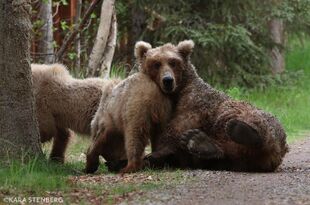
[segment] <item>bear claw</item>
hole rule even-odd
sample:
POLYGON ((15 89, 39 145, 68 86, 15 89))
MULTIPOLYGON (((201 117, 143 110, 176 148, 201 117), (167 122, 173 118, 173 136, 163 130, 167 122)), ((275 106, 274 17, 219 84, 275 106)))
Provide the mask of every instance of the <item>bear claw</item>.
POLYGON ((181 136, 180 143, 182 149, 199 158, 208 159, 217 158, 221 158, 223 155, 223 153, 217 145, 213 143, 213 140, 208 137, 206 133, 198 129, 192 129, 194 130, 189 130, 187 131, 181 136))

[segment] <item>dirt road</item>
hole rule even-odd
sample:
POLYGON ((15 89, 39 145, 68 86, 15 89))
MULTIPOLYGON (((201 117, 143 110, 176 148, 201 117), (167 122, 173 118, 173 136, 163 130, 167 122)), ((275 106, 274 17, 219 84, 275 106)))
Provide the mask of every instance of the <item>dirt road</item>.
POLYGON ((162 189, 146 193, 138 196, 128 201, 123 201, 122 204, 170 204, 185 205, 208 204, 233 205, 248 204, 252 205, 271 204, 287 204, 291 205, 298 204, 310 204, 310 137, 309 137, 290 146, 290 151, 287 155, 282 165, 276 173, 245 173, 210 171, 197 170, 193 171, 189 171, 184 174, 184 180, 180 185, 174 186, 168 186, 162 189))

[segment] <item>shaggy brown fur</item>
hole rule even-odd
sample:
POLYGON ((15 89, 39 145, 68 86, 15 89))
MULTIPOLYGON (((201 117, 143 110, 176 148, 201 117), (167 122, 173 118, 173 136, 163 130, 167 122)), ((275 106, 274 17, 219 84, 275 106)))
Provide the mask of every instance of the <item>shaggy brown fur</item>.
POLYGON ((82 80, 73 78, 62 64, 44 65, 32 64, 33 89, 36 102, 37 116, 41 138, 41 142, 43 143, 54 138, 50 159, 62 162, 64 161, 64 156, 70 135, 69 129, 82 134, 90 135, 90 124, 99 104, 102 92, 110 92, 113 86, 117 84, 120 80, 104 80, 97 78, 91 78, 82 80))
MULTIPOLYGON (((126 158, 128 159, 127 165, 120 173, 133 172, 141 168, 142 164, 144 150, 150 138, 152 147, 156 147, 156 137, 163 129, 168 122, 171 112, 171 101, 168 94, 174 94, 179 88, 178 84, 181 80, 185 68, 181 57, 177 54, 171 53, 149 57, 158 52, 156 48, 154 53, 150 51, 151 47, 149 44, 138 42, 135 49, 135 55, 138 61, 143 64, 139 73, 133 75, 122 82, 112 90, 111 96, 103 96, 97 113, 92 124, 94 132, 95 140, 87 155, 87 161, 86 172, 93 172, 97 170, 99 163, 98 157, 103 150, 102 146, 106 144, 106 140, 112 135, 124 135, 125 141, 126 158)), ((182 46, 178 49, 182 52, 182 46)))
MULTIPOLYGON (((195 44, 191 41, 183 41, 177 46, 173 46, 169 44, 147 51, 145 62, 150 58, 157 58, 157 56, 170 56, 171 54, 178 55, 183 58, 183 62, 186 66, 180 85, 184 86, 178 91, 176 110, 166 130, 161 136, 156 150, 144 160, 149 165, 155 167, 160 167, 167 164, 171 166, 181 167, 223 169, 249 171, 273 171, 280 165, 284 156, 288 150, 288 146, 286 142, 286 135, 281 125, 275 117, 244 102, 236 101, 224 94, 214 89, 199 77, 190 61, 190 54, 195 44), (178 52, 178 46, 187 47, 187 52, 178 52), (152 56, 147 54, 152 52, 152 56)), ((118 168, 118 163, 108 163, 111 169, 118 168)))

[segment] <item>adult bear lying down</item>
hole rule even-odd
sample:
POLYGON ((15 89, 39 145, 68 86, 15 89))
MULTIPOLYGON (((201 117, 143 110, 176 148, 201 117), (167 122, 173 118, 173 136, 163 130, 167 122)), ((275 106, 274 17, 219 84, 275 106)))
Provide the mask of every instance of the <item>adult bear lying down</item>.
MULTIPOLYGON (((177 103, 175 112, 172 119, 164 132, 160 135, 158 144, 144 160, 145 166, 160 168, 164 166, 169 166, 183 168, 196 168, 219 169, 242 171, 274 171, 281 163, 288 150, 285 131, 279 122, 274 116, 255 107, 245 102, 233 100, 225 94, 216 90, 198 76, 194 67, 191 63, 190 58, 194 45, 192 40, 180 42, 179 44, 186 45, 188 49, 182 53, 178 52, 177 47, 170 44, 148 50, 145 55, 145 62, 149 58, 156 58, 160 59, 160 56, 168 56, 172 53, 179 55, 183 60, 187 67, 183 75, 180 89, 176 98, 177 103)), ((125 163, 121 161, 111 161, 106 163, 110 170, 114 171, 120 169, 125 163)), ((146 65, 142 61, 140 66, 146 65)))

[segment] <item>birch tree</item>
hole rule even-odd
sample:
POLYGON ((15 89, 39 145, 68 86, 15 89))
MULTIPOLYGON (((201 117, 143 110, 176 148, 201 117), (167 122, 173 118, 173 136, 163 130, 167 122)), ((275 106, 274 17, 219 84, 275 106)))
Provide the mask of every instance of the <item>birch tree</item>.
MULTIPOLYGON (((111 22, 111 26, 107 44, 105 50, 103 54, 102 62, 100 71, 102 76, 103 75, 106 78, 108 78, 110 73, 111 67, 112 62, 115 50, 116 43, 117 37, 117 23, 115 10, 114 9, 111 22)), ((100 73, 96 74, 99 75, 100 75, 100 73)))
MULTIPOLYGON (((80 33, 78 33, 76 39, 77 39, 75 43, 76 58, 75 63, 75 67, 78 74, 80 72, 81 62, 81 46, 80 33)), ((74 24, 77 25, 79 24, 81 16, 82 4, 82 0, 77 0, 76 7, 76 14, 74 20, 74 24)))
POLYGON ((117 28, 115 10, 115 0, 104 0, 101 9, 100 22, 97 34, 93 48, 89 58, 88 68, 87 75, 90 76, 98 76, 105 71, 105 77, 109 76, 111 64, 114 54, 116 40, 117 28))
POLYGON ((53 37, 53 23, 52 4, 52 0, 44 0, 40 2, 39 18, 42 22, 42 26, 40 30, 40 37, 38 47, 38 52, 41 54, 43 62, 49 64, 54 62, 54 58, 53 37))

